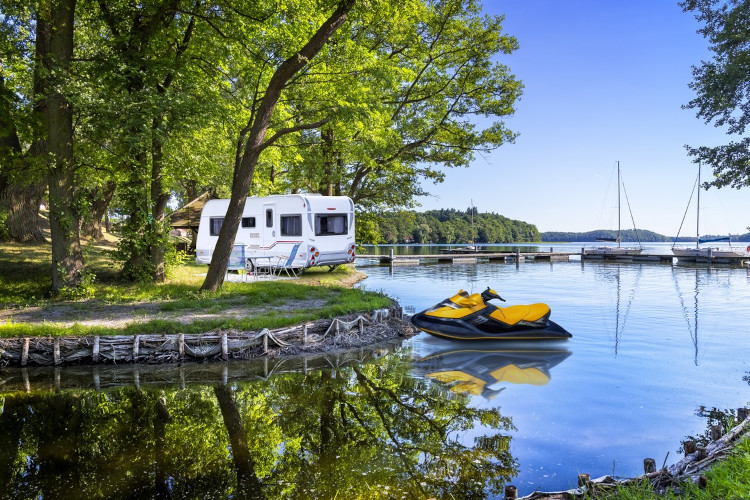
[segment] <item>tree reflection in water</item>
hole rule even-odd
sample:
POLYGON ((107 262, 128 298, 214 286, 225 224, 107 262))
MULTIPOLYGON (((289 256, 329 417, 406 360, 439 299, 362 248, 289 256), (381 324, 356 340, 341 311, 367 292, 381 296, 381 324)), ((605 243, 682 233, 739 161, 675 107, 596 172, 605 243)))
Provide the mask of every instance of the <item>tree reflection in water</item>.
POLYGON ((252 380, 211 385, 190 385, 183 389, 152 386, 122 387, 100 391, 85 389, 6 393, 0 397, 0 496, 8 498, 337 498, 482 498, 499 495, 504 484, 518 472, 509 450, 511 420, 496 409, 471 408, 469 397, 454 393, 429 380, 410 376, 408 353, 396 352, 353 367, 288 373, 252 380), (466 442, 468 433, 479 436, 466 442))

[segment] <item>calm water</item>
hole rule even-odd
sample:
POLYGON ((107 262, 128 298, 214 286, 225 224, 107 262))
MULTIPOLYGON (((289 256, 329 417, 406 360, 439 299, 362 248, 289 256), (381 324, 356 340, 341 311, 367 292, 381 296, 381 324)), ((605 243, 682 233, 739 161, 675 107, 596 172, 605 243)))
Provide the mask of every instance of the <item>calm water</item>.
POLYGON ((727 411, 750 402, 749 330, 750 271, 740 268, 671 266, 662 264, 554 263, 427 265, 390 268, 359 260, 358 267, 369 275, 360 286, 389 293, 411 312, 421 310, 462 289, 476 292, 490 285, 512 304, 545 301, 552 307, 552 318, 575 335, 568 341, 539 344, 453 343, 422 334, 402 343, 338 355, 238 363, 151 367, 139 366, 0 369, 0 498, 412 498, 499 498, 505 484, 517 484, 520 494, 573 487, 579 472, 631 476, 641 473, 645 456, 670 464, 680 459, 681 442, 689 437, 702 437, 710 424, 727 420, 727 411))
MULTIPOLYGON (((553 319, 574 334, 572 339, 551 347, 570 354, 554 358, 552 367, 543 349, 538 352, 539 366, 549 366, 546 384, 499 382, 492 388, 502 390, 491 399, 480 394, 470 396, 477 408, 498 408, 503 415, 511 417, 516 430, 511 433, 510 451, 518 464, 518 475, 513 480, 522 493, 572 487, 579 472, 587 472, 594 477, 609 473, 626 476, 642 473, 642 459, 653 456, 660 465, 669 452, 668 465, 680 459, 681 440, 705 433, 708 408, 730 409, 746 405, 750 400, 750 270, 739 268, 627 263, 566 262, 506 264, 490 263, 385 267, 358 262, 358 268, 369 274, 362 287, 383 291, 398 299, 408 311, 421 311, 462 289, 476 293, 490 285, 511 304, 543 301, 551 305, 553 319)), ((443 350, 484 349, 472 343, 470 347, 422 334, 410 341, 417 359, 443 350)), ((665 251, 667 245, 652 245, 654 251, 665 251)), ((505 362, 499 354, 494 363, 499 366, 505 362)))

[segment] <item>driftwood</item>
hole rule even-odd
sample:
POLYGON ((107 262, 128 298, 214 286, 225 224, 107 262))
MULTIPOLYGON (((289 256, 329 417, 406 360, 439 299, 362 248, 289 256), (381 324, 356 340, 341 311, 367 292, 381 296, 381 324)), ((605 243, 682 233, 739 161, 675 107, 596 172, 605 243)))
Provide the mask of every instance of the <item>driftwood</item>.
POLYGON ((185 361, 242 359, 276 353, 316 351, 328 347, 351 347, 385 339, 381 332, 389 327, 386 322, 402 318, 400 307, 396 306, 351 318, 336 318, 332 320, 320 320, 288 328, 247 332, 231 330, 219 330, 197 334, 155 334, 67 337, 40 337, 0 339, 0 366, 57 365, 112 363, 168 363, 185 361))
MULTIPOLYGON (((580 499, 594 497, 598 494, 611 491, 621 486, 650 483, 656 493, 663 494, 668 488, 677 487, 687 481, 691 481, 701 486, 705 486, 705 478, 700 473, 728 455, 737 439, 750 428, 750 417, 746 417, 743 421, 724 436, 719 436, 705 447, 696 447, 692 453, 687 453, 683 459, 668 467, 662 466, 661 470, 650 472, 635 478, 617 478, 607 475, 591 480, 588 474, 579 474, 578 481, 578 488, 563 491, 549 492, 535 492, 519 499, 526 500, 580 499)), ((651 468, 653 459, 644 459, 644 467, 647 471, 651 468)), ((746 409, 740 408, 737 415, 746 415, 746 409)), ((506 488, 506 498, 519 498, 508 493, 506 488)))

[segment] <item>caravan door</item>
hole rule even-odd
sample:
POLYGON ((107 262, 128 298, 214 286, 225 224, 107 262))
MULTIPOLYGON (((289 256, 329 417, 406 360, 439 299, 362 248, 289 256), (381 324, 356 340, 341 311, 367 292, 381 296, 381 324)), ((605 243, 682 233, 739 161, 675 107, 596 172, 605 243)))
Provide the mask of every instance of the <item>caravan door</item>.
POLYGON ((263 203, 262 228, 263 242, 261 248, 266 252, 263 252, 270 255, 275 250, 274 247, 278 236, 275 221, 277 220, 276 207, 276 203, 263 203))

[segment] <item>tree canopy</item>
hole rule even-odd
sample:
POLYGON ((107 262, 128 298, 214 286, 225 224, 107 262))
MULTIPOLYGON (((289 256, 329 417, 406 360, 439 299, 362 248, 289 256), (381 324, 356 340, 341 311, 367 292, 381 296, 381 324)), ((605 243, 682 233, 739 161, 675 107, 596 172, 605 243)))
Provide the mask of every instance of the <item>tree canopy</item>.
POLYGON ((503 60, 519 46, 515 38, 502 32, 502 16, 484 16, 478 0, 295 0, 269 4, 240 0, 162 0, 137 4, 124 1, 68 0, 63 9, 70 19, 59 17, 49 1, 0 1, 0 239, 40 240, 37 217, 40 199, 48 197, 61 230, 54 232, 55 261, 66 267, 60 287, 73 286, 81 279, 84 263, 77 245, 81 237, 101 237, 100 220, 109 213, 121 220, 122 237, 117 255, 125 278, 161 281, 169 258, 166 217, 169 198, 187 202, 206 190, 233 199, 204 289, 221 285, 223 252, 233 243, 238 211, 247 196, 303 192, 348 195, 355 201, 362 228, 372 227, 376 212, 413 207, 425 180, 442 181, 445 168, 469 165, 475 153, 489 151, 514 140, 516 134, 505 126, 502 118, 512 115, 523 88, 503 60), (52 56, 64 48, 66 57, 52 56))
POLYGON ((745 137, 746 128, 750 121, 750 30, 750 0, 686 0, 680 3, 685 12, 693 12, 698 20, 704 23, 699 31, 709 42, 713 58, 693 67, 693 81, 690 86, 697 96, 684 107, 697 110, 697 117, 718 127, 726 127, 727 134, 740 137, 739 141, 730 141, 727 145, 688 147, 689 152, 696 160, 712 166, 715 179, 704 184, 706 186, 741 188, 750 185, 750 137, 745 137))

